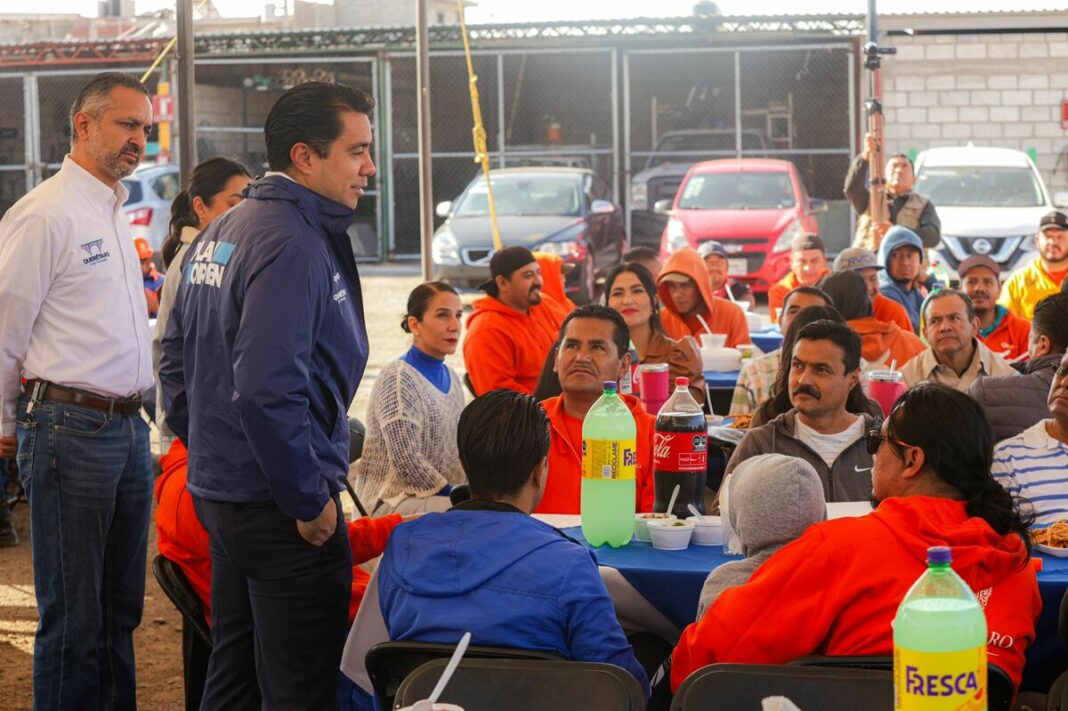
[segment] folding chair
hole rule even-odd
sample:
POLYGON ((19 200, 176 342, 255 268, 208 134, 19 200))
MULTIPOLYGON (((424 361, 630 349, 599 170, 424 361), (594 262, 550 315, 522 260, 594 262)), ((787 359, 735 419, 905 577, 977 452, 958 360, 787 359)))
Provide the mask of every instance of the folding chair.
POLYGON ((153 573, 160 587, 182 615, 182 635, 183 669, 186 711, 195 711, 199 709, 207 674, 207 666, 212 647, 210 630, 205 620, 203 605, 185 575, 177 564, 161 555, 157 555, 152 562, 153 573))

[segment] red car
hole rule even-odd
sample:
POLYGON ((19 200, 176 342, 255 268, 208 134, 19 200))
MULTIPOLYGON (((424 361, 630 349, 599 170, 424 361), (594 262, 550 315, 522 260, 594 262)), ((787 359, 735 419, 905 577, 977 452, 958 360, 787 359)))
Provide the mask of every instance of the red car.
POLYGON ((824 200, 810 199, 796 167, 789 161, 766 159, 729 159, 696 163, 686 174, 673 201, 663 200, 656 203, 655 210, 670 215, 661 243, 662 259, 685 246, 696 247, 704 241, 715 240, 723 244, 729 255, 729 274, 736 279, 749 283, 754 291, 765 292, 790 269, 790 241, 799 234, 820 234, 816 214, 827 211, 824 200))

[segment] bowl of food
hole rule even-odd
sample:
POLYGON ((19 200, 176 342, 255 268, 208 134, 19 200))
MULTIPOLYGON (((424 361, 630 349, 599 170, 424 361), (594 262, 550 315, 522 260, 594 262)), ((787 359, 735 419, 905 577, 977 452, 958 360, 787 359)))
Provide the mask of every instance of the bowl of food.
POLYGON ((723 537, 722 520, 721 516, 714 516, 704 515, 700 519, 692 516, 686 519, 695 525, 692 542, 697 545, 708 546, 721 546, 723 543, 723 537))
POLYGON ((1035 528, 1030 531, 1035 550, 1056 557, 1068 557, 1068 523, 1063 518, 1045 528, 1035 528))
POLYGON ((663 513, 635 513, 635 537, 638 541, 647 542, 651 542, 650 535, 646 524, 651 520, 676 520, 677 516, 673 514, 663 513))
POLYGON ((682 550, 688 547, 695 528, 694 523, 689 520, 679 520, 674 518, 665 520, 648 520, 647 524, 652 544, 654 548, 662 550, 682 550))

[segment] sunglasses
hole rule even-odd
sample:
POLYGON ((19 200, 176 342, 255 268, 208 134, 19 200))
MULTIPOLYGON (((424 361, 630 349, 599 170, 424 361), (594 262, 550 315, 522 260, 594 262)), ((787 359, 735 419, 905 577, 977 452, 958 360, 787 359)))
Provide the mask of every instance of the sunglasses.
POLYGON ((867 431, 866 438, 866 444, 867 452, 873 456, 877 454, 883 443, 888 438, 878 429, 872 429, 867 431))

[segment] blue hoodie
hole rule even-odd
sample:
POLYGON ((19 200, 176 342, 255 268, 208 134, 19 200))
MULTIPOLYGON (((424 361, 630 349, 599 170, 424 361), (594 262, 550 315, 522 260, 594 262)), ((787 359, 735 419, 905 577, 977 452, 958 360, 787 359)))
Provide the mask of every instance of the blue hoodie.
POLYGON ((247 503, 273 500, 285 515, 305 521, 318 517, 331 495, 342 490, 348 466, 349 432, 346 413, 363 373, 369 353, 359 279, 347 230, 355 215, 352 209, 322 196, 279 174, 254 181, 245 193, 246 200, 211 223, 188 249, 180 270, 182 280, 164 338, 159 376, 170 427, 189 447, 188 488, 195 496, 214 501, 247 503))
POLYGON ((896 224, 886 232, 878 250, 878 264, 884 268, 878 275, 880 291, 884 296, 900 303, 906 309, 914 331, 918 333, 920 321, 920 312, 924 298, 918 288, 906 289, 903 284, 891 278, 889 274, 889 254, 900 247, 913 247, 923 253, 923 244, 918 234, 905 227, 896 224))
POLYGON ((552 527, 508 505, 471 500, 443 513, 430 513, 394 529, 379 568, 380 607, 390 639, 456 644, 465 631, 472 632, 472 644, 546 651, 572 660, 611 663, 629 671, 649 694, 648 680, 617 620, 615 610, 590 552, 552 527))

